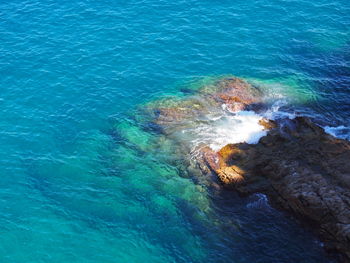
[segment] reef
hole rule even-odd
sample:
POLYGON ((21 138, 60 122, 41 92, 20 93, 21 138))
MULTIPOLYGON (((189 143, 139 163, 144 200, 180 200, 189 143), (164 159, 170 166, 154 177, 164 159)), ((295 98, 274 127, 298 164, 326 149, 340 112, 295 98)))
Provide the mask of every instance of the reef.
MULTIPOLYGON (((217 151, 204 143, 196 146, 195 162, 203 174, 215 174, 223 186, 236 191, 243 195, 247 195, 255 193, 263 193, 267 195, 271 204, 275 207, 284 210, 305 222, 317 233, 329 252, 340 252, 342 262, 350 262, 350 144, 347 140, 338 139, 328 134, 310 119, 300 116, 293 119, 283 118, 272 120, 265 118, 260 118, 259 123, 266 132, 255 145, 244 142, 228 144, 217 151)), ((258 113, 267 108, 264 101, 264 94, 256 87, 238 78, 226 78, 217 82, 209 89, 199 90, 197 96, 178 102, 174 105, 162 106, 153 108, 154 123, 161 128, 164 134, 171 135, 177 132, 183 132, 192 127, 198 125, 213 108, 221 108, 233 115, 241 111, 253 111, 258 113)))

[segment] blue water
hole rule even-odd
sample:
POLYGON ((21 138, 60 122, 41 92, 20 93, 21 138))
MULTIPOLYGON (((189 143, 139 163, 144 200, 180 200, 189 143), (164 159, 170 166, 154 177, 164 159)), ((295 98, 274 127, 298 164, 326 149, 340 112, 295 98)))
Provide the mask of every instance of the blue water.
POLYGON ((214 77, 230 74, 256 80, 271 86, 271 90, 293 99, 300 112, 315 117, 322 125, 350 127, 350 0, 204 1, 191 0, 93 1, 13 0, 0 2, 0 174, 0 262, 255 262, 333 262, 322 249, 322 245, 312 233, 287 215, 272 209, 261 196, 241 198, 230 192, 214 193, 182 167, 179 156, 172 157, 172 143, 156 146, 157 136, 144 131, 135 117, 141 106, 168 94, 180 94, 184 87, 196 87, 214 77))

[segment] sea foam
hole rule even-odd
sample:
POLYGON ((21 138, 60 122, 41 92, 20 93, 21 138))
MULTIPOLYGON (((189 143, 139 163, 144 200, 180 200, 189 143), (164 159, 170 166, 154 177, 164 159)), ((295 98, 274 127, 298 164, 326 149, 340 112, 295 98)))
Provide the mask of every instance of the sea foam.
POLYGON ((324 128, 325 132, 335 137, 342 139, 349 140, 350 142, 350 127, 347 127, 343 125, 335 127, 328 126, 325 126, 324 128))
POLYGON ((187 132, 191 132, 194 138, 196 138, 191 141, 197 146, 201 143, 208 145, 214 150, 217 151, 229 143, 238 143, 245 142, 251 144, 258 143, 259 139, 267 134, 263 126, 258 123, 263 117, 252 111, 240 111, 233 114, 224 114, 218 117, 209 118, 209 121, 201 124, 187 132))

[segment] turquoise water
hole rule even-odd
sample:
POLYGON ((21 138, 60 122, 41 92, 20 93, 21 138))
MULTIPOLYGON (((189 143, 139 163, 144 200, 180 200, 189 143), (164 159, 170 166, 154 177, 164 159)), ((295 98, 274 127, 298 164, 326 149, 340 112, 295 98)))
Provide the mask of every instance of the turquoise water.
POLYGON ((100 1, 36 1, 13 0, 0 2, 0 102, 2 113, 0 119, 0 229, 0 262, 334 262, 323 253, 322 245, 310 232, 288 216, 269 207, 262 196, 240 198, 231 192, 210 190, 204 182, 185 169, 171 142, 144 129, 138 113, 142 106, 160 97, 172 94, 184 97, 187 89, 195 89, 215 77, 230 74, 247 78, 264 84, 271 92, 290 98, 301 113, 315 117, 321 124, 333 127, 344 126, 343 135, 350 126, 350 64, 350 2, 346 0, 206 1, 184 0, 100 1))

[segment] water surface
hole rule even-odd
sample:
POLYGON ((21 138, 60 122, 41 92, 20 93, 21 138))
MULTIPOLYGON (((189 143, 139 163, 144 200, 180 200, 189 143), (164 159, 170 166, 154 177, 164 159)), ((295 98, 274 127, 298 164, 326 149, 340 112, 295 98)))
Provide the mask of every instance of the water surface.
POLYGON ((262 195, 243 199, 230 192, 214 192, 185 169, 171 142, 160 137, 144 129, 136 116, 140 107, 163 96, 186 96, 186 90, 195 89, 216 77, 231 74, 262 83, 272 95, 291 100, 298 112, 315 117, 322 125, 332 127, 345 126, 340 131, 346 136, 350 118, 350 83, 349 56, 350 2, 346 0, 318 1, 285 0, 267 1, 169 1, 165 0, 119 1, 51 1, 31 1, 16 0, 0 2, 0 102, 2 113, 0 117, 0 210, 0 252, 1 262, 286 262, 333 262, 324 255, 321 245, 314 236, 288 216, 270 208, 262 195))

